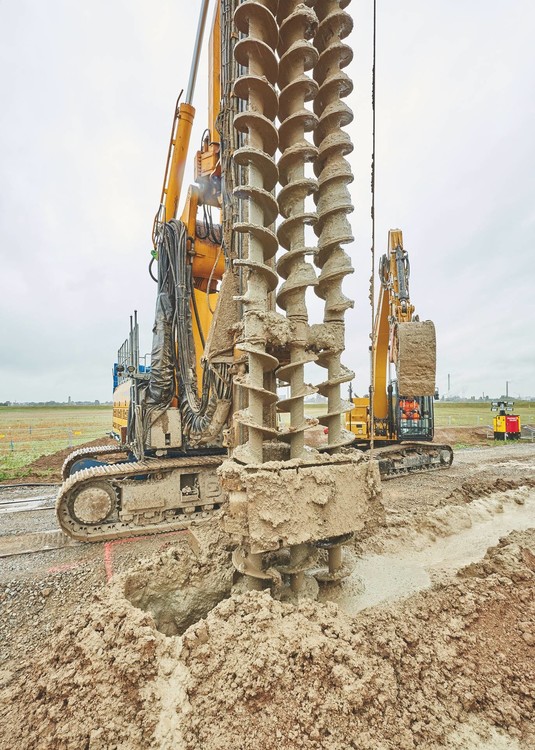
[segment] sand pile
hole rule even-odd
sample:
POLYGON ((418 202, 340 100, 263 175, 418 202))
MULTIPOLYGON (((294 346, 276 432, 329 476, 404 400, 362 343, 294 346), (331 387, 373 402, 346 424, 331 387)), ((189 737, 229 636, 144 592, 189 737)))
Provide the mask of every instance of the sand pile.
MULTIPOLYGON (((513 533, 479 563, 469 566, 450 584, 351 618, 332 604, 302 603, 297 607, 272 600, 266 593, 246 593, 224 600, 181 636, 167 637, 157 630, 153 616, 132 606, 121 593, 133 583, 130 575, 120 579, 88 609, 81 610, 75 619, 59 628, 45 653, 2 679, 5 685, 0 694, 2 721, 1 748, 88 749, 270 750, 276 748, 387 750, 454 748, 527 748, 534 747, 535 653, 535 532, 513 533)), ((190 552, 180 553, 171 549, 140 567, 136 581, 165 581, 178 559, 195 564, 190 552)), ((202 548, 194 582, 207 573, 202 548)))

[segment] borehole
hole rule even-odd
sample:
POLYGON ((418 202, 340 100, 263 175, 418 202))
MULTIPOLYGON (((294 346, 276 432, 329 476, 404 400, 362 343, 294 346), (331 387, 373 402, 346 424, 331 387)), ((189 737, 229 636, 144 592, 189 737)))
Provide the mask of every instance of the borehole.
POLYGON ((133 606, 152 614, 158 630, 168 636, 182 635, 189 627, 208 615, 215 606, 230 595, 234 571, 229 555, 220 549, 211 559, 209 555, 202 555, 200 560, 193 552, 175 548, 169 550, 155 562, 141 567, 128 573, 124 580, 124 595, 133 606))

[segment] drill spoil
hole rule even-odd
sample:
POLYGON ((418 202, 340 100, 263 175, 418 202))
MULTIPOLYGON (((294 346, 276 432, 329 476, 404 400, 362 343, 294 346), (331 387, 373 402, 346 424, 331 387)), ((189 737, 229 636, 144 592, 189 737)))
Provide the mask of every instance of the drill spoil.
POLYGON ((424 396, 433 396, 435 392, 436 376, 436 342, 435 327, 432 321, 416 322, 400 323, 396 328, 397 340, 397 357, 396 364, 399 393, 405 396, 419 395, 424 396))

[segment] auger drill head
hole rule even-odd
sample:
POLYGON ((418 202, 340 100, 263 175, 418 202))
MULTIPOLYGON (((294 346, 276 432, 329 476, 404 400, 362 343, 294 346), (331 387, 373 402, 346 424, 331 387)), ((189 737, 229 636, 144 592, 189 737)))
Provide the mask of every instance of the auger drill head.
POLYGON ((340 387, 354 375, 340 363, 344 345, 344 315, 353 303, 342 294, 342 280, 353 268, 342 246, 353 239, 347 216, 353 209, 347 184, 353 179, 346 157, 353 145, 342 128, 352 120, 352 112, 342 100, 351 90, 351 81, 342 69, 351 61, 351 49, 341 41, 351 30, 351 19, 344 10, 347 0, 247 0, 235 8, 234 23, 243 36, 234 48, 235 60, 248 70, 235 81, 233 93, 247 105, 235 118, 235 127, 244 134, 245 144, 235 152, 234 159, 242 168, 243 183, 234 191, 242 221, 233 228, 244 235, 242 258, 237 263, 244 268, 243 335, 236 348, 247 356, 248 372, 234 380, 248 395, 248 408, 235 414, 236 421, 248 429, 248 438, 220 469, 229 502, 223 525, 240 545, 234 556, 235 565, 256 587, 288 581, 294 595, 305 584, 305 572, 313 565, 318 542, 328 551, 329 565, 317 580, 336 581, 348 573, 342 565, 341 543, 368 523, 370 506, 377 498, 378 468, 359 454, 332 456, 304 449, 305 397, 317 389, 328 398, 328 414, 319 420, 329 427, 327 453, 335 453, 348 442, 341 432, 341 414, 351 408, 341 400, 340 387), (311 286, 325 302, 323 324, 309 326, 306 293, 311 286), (304 365, 316 361, 328 370, 326 381, 314 389, 304 383, 304 365), (276 403, 279 411, 290 412, 290 426, 278 432, 268 420, 269 406, 276 403), (283 280, 276 299, 285 316, 269 311, 268 294, 276 288, 279 275, 283 280), (278 401, 272 374, 290 385, 289 397, 278 401), (273 438, 290 443, 289 452, 272 453, 273 438), (285 336, 280 338, 268 328, 275 315, 285 336), (308 227, 312 227, 318 239, 317 247, 307 246, 308 227), (282 219, 275 235, 270 227, 279 213, 282 219), (307 209, 306 200, 312 195, 317 210, 307 209), (306 172, 307 163, 313 163, 315 178, 306 172), (278 206, 272 193, 278 180, 278 206), (306 256, 313 256, 320 278, 306 256), (280 155, 277 166, 273 160, 278 146, 280 155), (262 556, 268 551, 274 553, 268 562, 262 556), (279 245, 282 250, 272 270, 279 245), (314 144, 306 137, 313 132, 314 144))

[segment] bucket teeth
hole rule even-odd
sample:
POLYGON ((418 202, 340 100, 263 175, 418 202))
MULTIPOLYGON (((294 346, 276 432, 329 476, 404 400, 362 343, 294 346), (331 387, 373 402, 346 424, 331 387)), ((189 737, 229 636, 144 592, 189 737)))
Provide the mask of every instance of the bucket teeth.
POLYGON ((265 326, 263 317, 268 311, 268 295, 276 288, 278 279, 272 260, 277 252, 278 240, 271 227, 278 214, 278 204, 271 192, 278 180, 278 171, 273 158, 279 144, 278 132, 274 120, 278 110, 278 96, 274 86, 277 81, 279 68, 276 54, 279 32, 276 16, 278 0, 247 0, 237 6, 234 15, 234 25, 243 36, 234 47, 235 60, 246 70, 234 83, 234 96, 247 103, 245 109, 234 117, 234 125, 245 141, 234 154, 235 161, 241 168, 242 184, 235 188, 234 195, 242 220, 234 225, 234 230, 244 235, 244 257, 237 259, 234 264, 244 269, 244 294, 238 298, 243 306, 244 332, 240 350, 248 355, 248 374, 235 379, 236 386, 244 390, 248 398, 247 408, 234 414, 236 421, 247 428, 248 438, 241 451, 254 463, 262 463, 264 440, 275 435, 277 431, 264 423, 264 408, 276 402, 276 392, 267 388, 265 374, 271 372, 278 366, 278 360, 266 351, 265 326))
POLYGON ((277 232, 279 242, 286 251, 277 262, 277 271, 284 280, 277 294, 277 303, 285 311, 294 331, 293 338, 289 345, 289 362, 276 372, 279 379, 290 384, 290 393, 287 399, 279 401, 279 410, 290 413, 290 458, 301 458, 304 450, 304 431, 307 427, 303 399, 313 391, 304 381, 304 364, 315 360, 315 356, 306 351, 308 320, 306 289, 318 284, 314 266, 305 259, 315 251, 306 245, 305 226, 315 226, 318 214, 305 208, 305 200, 317 192, 317 179, 305 176, 305 163, 314 161, 318 155, 318 149, 306 139, 306 133, 313 131, 318 125, 317 115, 304 105, 318 95, 318 85, 307 72, 313 69, 320 56, 311 41, 318 28, 318 20, 314 10, 298 0, 287 0, 279 5, 278 18, 280 32, 278 49, 279 55, 279 146, 281 153, 279 161, 279 181, 282 186, 278 195, 279 211, 283 218, 277 232))
MULTIPOLYGON (((354 240, 348 217, 353 208, 348 186, 353 180, 351 168, 346 158, 353 148, 350 138, 342 129, 352 121, 354 115, 343 100, 352 90, 352 82, 343 70, 352 60, 352 49, 342 41, 352 30, 352 19, 344 10, 348 0, 318 0, 314 5, 319 21, 314 42, 319 57, 314 70, 314 77, 318 85, 318 93, 314 102, 314 110, 319 119, 314 134, 314 141, 319 153, 314 168, 318 181, 318 189, 315 195, 318 217, 314 230, 318 238, 318 251, 315 260, 320 272, 315 292, 324 302, 324 325, 335 333, 333 340, 344 340, 344 312, 354 304, 342 291, 342 283, 345 276, 353 272, 350 259, 342 246, 354 240)), ((343 436, 340 417, 349 407, 342 399, 340 391, 342 384, 352 379, 353 373, 341 364, 342 349, 334 347, 321 351, 317 364, 327 369, 327 380, 318 388, 328 401, 327 414, 320 421, 328 427, 328 450, 335 451, 348 442, 343 436)))

